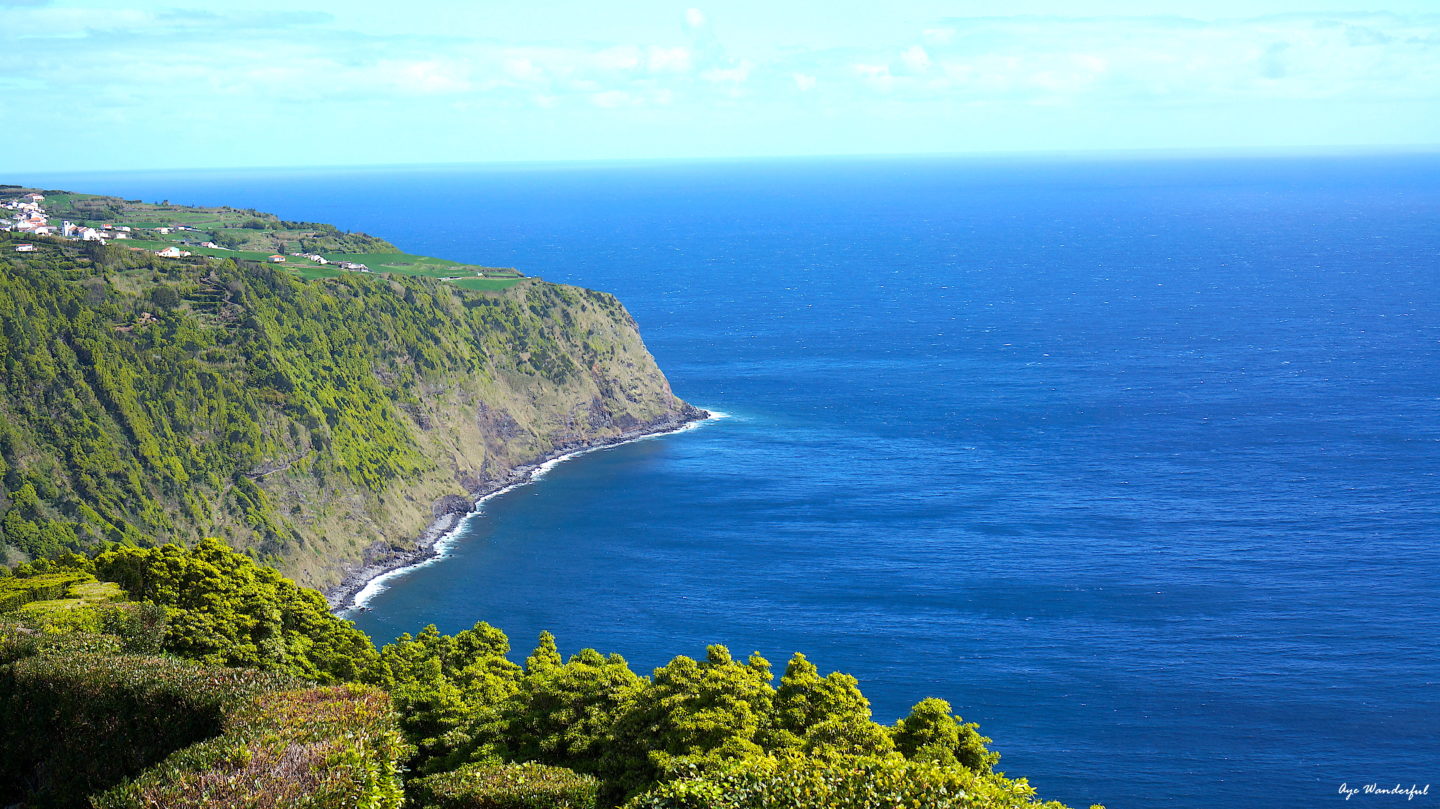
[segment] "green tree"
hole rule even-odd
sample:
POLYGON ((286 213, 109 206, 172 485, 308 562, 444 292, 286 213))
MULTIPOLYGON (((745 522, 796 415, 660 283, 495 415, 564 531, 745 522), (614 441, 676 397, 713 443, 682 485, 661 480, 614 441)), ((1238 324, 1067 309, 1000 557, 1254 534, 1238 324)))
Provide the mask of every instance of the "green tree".
POLYGON ((526 659, 525 668, 527 675, 533 675, 554 669, 563 663, 563 659, 559 653, 553 634, 548 631, 541 631, 536 649, 526 659))
POLYGON ((704 663, 682 656, 655 671, 651 682, 632 699, 612 731, 612 754, 605 763, 612 781, 629 793, 652 784, 666 772, 688 761, 712 761, 758 754, 773 725, 774 688, 770 685, 768 672, 735 661, 724 646, 709 646, 704 663))
POLYGON ((592 649, 583 650, 562 665, 555 665, 547 653, 546 632, 536 653, 530 657, 540 665, 527 665, 527 675, 507 709, 508 757, 520 761, 535 761, 567 767, 583 773, 603 774, 612 731, 622 715, 645 687, 645 681, 629 669, 625 660, 618 655, 604 656, 592 649))
POLYGON ((836 672, 820 678, 817 668, 798 652, 792 657, 781 680, 775 697, 776 741, 770 747, 800 746, 809 751, 821 750, 851 754, 882 754, 894 748, 888 734, 872 721, 869 704, 852 676, 836 672))
POLYGON ((908 715, 893 727, 892 732, 896 748, 908 758, 919 761, 928 761, 940 764, 958 764, 978 772, 991 772, 1000 757, 985 747, 993 740, 980 734, 976 723, 966 723, 958 716, 952 715, 950 703, 936 698, 928 698, 916 704, 908 715))

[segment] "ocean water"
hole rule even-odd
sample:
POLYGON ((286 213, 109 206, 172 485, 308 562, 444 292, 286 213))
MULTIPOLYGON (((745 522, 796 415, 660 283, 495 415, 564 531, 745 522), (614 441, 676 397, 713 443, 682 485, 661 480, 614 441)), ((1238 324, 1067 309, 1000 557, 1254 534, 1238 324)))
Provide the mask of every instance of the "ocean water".
POLYGON ((898 160, 20 177, 55 186, 187 202, 244 205, 376 233, 416 252, 499 265, 619 294, 680 396, 728 415, 694 430, 585 455, 485 504, 444 560, 394 580, 356 620, 380 642, 432 622, 451 632, 483 619, 508 631, 521 657, 546 628, 567 653, 586 646, 623 653, 639 671, 722 642, 741 656, 757 649, 780 668, 791 651, 857 676, 883 722, 925 696, 942 696, 994 738, 1006 773, 1027 776, 1045 797, 1112 808, 1313 807, 1341 801, 1339 785, 1438 783, 1412 806, 1440 803, 1440 157, 1347 156, 1278 159, 898 160))

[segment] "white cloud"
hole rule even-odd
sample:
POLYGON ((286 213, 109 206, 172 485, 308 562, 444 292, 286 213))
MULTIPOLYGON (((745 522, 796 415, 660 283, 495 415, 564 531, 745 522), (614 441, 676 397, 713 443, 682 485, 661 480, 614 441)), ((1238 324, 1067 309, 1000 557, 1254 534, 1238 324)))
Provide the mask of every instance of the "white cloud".
POLYGON ((873 90, 904 93, 910 100, 953 98, 1022 104, 1093 101, 1116 104, 1220 104, 1248 100, 1279 100, 1440 98, 1440 15, 1409 17, 1380 14, 1334 16, 1295 14, 1255 19, 1204 21, 1175 18, 982 18, 955 20, 921 31, 921 42, 898 51, 898 56, 857 58, 854 48, 826 63, 807 66, 805 72, 819 76, 848 73, 873 90))
POLYGON ((544 71, 528 58, 516 57, 503 60, 503 70, 507 76, 524 81, 535 81, 544 77, 544 71))
POLYGON ((704 71, 700 74, 703 81, 719 84, 741 84, 749 80, 753 65, 747 62, 725 68, 714 68, 704 71))
POLYGON ((303 14, 171 12, 8 5, 0 13, 0 79, 5 109, 59 110, 55 94, 83 91, 90 103, 82 110, 67 110, 64 125, 76 130, 107 116, 150 118, 172 111, 177 86, 220 107, 283 114, 373 100, 473 102, 475 109, 666 106, 697 109, 723 97, 781 106, 797 92, 815 92, 815 100, 863 111, 872 94, 884 93, 890 102, 951 108, 958 104, 1129 106, 1136 109, 1297 100, 1440 100, 1440 16, 1306 14, 1241 20, 1198 21, 1175 18, 984 18, 936 21, 888 41, 851 42, 824 49, 759 44, 725 47, 698 9, 686 10, 687 41, 504 43, 461 36, 370 36, 340 30, 321 16, 303 14))
POLYGON ((642 62, 642 51, 632 44, 601 49, 595 56, 594 62, 602 68, 612 70, 632 70, 639 67, 642 62))
POLYGON ((647 65, 652 73, 679 73, 688 72, 692 67, 692 55, 690 49, 682 46, 674 47, 651 47, 648 52, 647 65))
POLYGON ((610 109, 627 106, 633 103, 634 99, 629 93, 617 90, 610 90, 596 93, 590 96, 591 103, 598 107, 610 109))
POLYGON ((929 28, 922 31, 922 37, 925 42, 929 43, 942 45, 947 44, 952 41, 956 33, 956 29, 948 27, 939 27, 935 28, 929 28))
POLYGON ((428 94, 446 94, 463 93, 472 89, 472 84, 461 74, 461 70, 454 64, 449 64, 436 60, 401 63, 389 66, 396 74, 395 84, 402 88, 428 94))
POLYGON ((901 53, 900 59, 902 63, 911 73, 925 73, 930 67, 932 62, 927 50, 918 44, 912 46, 901 53))
POLYGON ((895 87, 895 77, 891 74, 890 67, 886 64, 877 64, 857 63, 852 66, 853 72, 862 78, 863 82, 872 88, 887 93, 895 87))

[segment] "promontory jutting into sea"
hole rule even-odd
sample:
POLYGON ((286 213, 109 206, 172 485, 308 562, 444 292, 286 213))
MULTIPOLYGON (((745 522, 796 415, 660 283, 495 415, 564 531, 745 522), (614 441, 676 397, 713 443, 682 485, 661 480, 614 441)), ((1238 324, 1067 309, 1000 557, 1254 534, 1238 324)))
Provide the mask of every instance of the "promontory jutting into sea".
POLYGON ((410 767, 406 790, 439 799, 528 777, 581 801, 684 807, 684 791, 807 777, 834 800, 852 776, 939 807, 939 789, 1005 789, 1000 770, 1069 805, 1256 807, 1327 800, 1334 772, 1352 785, 1435 762, 1436 593, 1417 572, 1435 566, 1439 320, 1430 275, 1440 200, 1440 159, 1416 156, 1291 159, 805 161, 521 171, 443 169, 62 177, 1 190, 12 232, 4 233, 6 548, 39 559, 77 547, 112 550, 22 565, 0 583, 10 704, 139 671, 143 687, 8 726, 5 782, 64 803, 102 791, 111 807, 254 777, 256 766, 90 763, 78 748, 24 746, 34 733, 61 740, 89 712, 146 708, 161 725, 111 738, 155 762, 190 743, 248 746, 254 761, 304 747, 326 778, 350 777, 329 753, 353 744, 367 767, 410 767), (159 537, 194 540, 214 534, 346 606, 367 582, 351 629, 327 615, 325 601, 218 545, 147 552, 159 537), (293 678, 213 691, 155 653, 293 678), (329 736, 327 716, 361 711, 359 742, 329 736), (373 199, 408 199, 414 225, 393 226, 373 199), (304 682, 364 682, 372 692, 295 691, 304 682), (282 704, 309 705, 303 726, 273 718, 282 704), (175 724, 198 710, 248 719, 175 724))

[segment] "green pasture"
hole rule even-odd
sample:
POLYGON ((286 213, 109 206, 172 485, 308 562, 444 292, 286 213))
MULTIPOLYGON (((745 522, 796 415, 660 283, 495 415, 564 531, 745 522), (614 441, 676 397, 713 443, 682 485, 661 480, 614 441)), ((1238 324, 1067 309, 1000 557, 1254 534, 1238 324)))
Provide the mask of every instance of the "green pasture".
POLYGON ((449 282, 456 286, 467 290, 486 291, 496 291, 506 289, 532 279, 519 277, 511 278, 467 278, 449 282))

